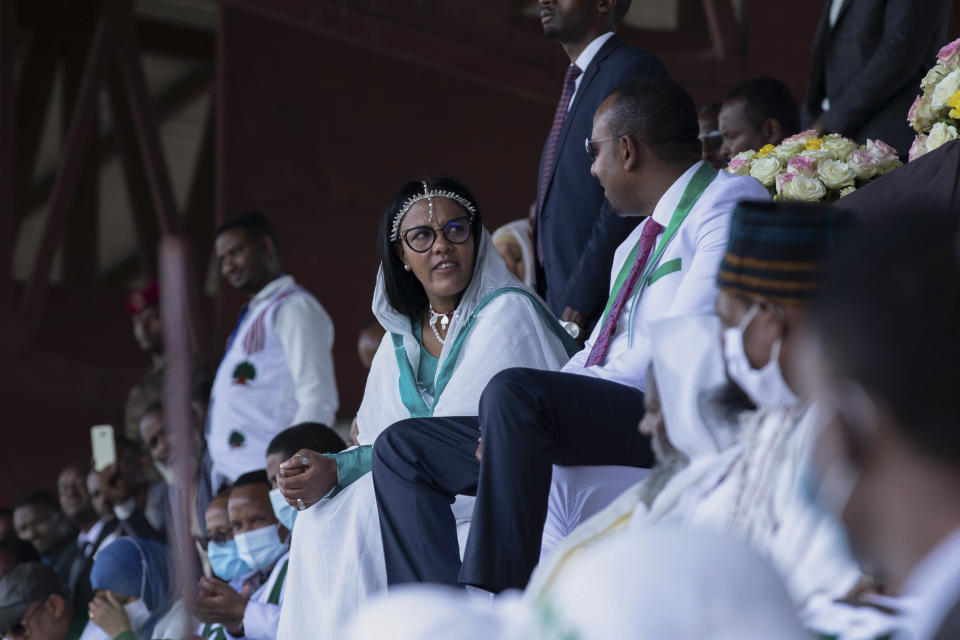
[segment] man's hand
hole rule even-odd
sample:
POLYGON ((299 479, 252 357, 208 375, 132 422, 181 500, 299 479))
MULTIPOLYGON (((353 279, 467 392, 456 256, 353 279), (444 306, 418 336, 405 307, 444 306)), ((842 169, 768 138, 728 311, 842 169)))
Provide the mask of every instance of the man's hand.
POLYGON ((819 135, 823 135, 826 131, 826 127, 823 125, 821 121, 817 120, 809 128, 816 131, 819 135))
POLYGON ((123 606, 111 591, 100 591, 88 605, 89 618, 95 625, 99 627, 112 638, 123 632, 132 630, 130 621, 123 606))
POLYGON ((127 482, 125 477, 119 470, 116 464, 113 464, 96 473, 100 476, 102 492, 104 499, 112 505, 122 504, 132 495, 132 491, 127 482))
POLYGON ((302 500, 306 509, 310 507, 328 494, 336 485, 338 481, 337 465, 335 460, 311 450, 302 449, 288 460, 281 464, 281 468, 277 475, 278 487, 290 506, 298 507, 298 499, 302 500))
POLYGON ((238 630, 242 623, 248 598, 237 592, 226 583, 218 579, 210 579, 202 577, 199 583, 199 593, 196 599, 196 616, 203 623, 220 623, 235 636, 234 629, 238 630))
POLYGON ((578 311, 568 306, 565 308, 560 320, 563 322, 571 322, 577 325, 580 333, 575 338, 582 348, 587 337, 587 330, 586 332, 588 318, 578 311))

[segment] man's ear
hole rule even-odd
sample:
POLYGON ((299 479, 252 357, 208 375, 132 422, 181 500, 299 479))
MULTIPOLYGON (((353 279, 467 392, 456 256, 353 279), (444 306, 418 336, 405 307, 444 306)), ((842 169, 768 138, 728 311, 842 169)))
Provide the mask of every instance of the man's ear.
POLYGON ((640 151, 640 147, 628 134, 620 137, 617 144, 617 149, 621 157, 624 171, 631 171, 638 167, 641 163, 639 156, 640 151))
POLYGON ((277 255, 277 247, 272 237, 266 235, 261 239, 264 255, 276 257, 277 255))
POLYGON ((618 0, 595 0, 596 9, 598 13, 606 18, 610 17, 616 6, 618 0))
POLYGON ((57 594, 51 594, 44 603, 43 605, 49 611, 53 618, 58 619, 65 613, 66 607, 66 603, 63 597, 57 594))
POLYGON ((768 118, 761 124, 761 132, 763 137, 768 144, 776 144, 784 138, 782 127, 779 121, 773 118, 768 118))

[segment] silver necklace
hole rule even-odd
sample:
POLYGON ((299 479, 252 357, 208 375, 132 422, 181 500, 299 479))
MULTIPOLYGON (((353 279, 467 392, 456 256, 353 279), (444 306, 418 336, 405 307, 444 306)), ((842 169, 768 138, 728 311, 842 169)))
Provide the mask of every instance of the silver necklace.
POLYGON ((455 314, 455 310, 445 313, 439 313, 435 311, 431 305, 429 305, 429 310, 431 315, 428 323, 436 338, 442 346, 445 342, 437 328, 437 324, 446 335, 452 316, 455 314))

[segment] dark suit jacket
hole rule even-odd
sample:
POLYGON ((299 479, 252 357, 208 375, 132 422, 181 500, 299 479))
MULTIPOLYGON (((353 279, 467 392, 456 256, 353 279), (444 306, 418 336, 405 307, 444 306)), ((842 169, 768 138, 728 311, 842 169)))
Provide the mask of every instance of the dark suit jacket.
MULTIPOLYGON (((558 317, 568 305, 594 320, 598 316, 608 295, 610 272, 614 251, 636 225, 641 218, 619 218, 610 211, 599 183, 590 173, 591 160, 584 149, 584 139, 591 135, 593 115, 600 104, 617 85, 639 76, 663 76, 667 73, 658 58, 641 50, 626 46, 615 34, 604 44, 584 71, 574 100, 568 111, 557 148, 557 156, 538 222, 544 256, 543 268, 538 270, 538 290, 558 317)), ((538 184, 544 160, 542 153, 538 184)))
POLYGON ((905 157, 913 140, 913 131, 906 122, 907 112, 914 99, 920 92, 919 84, 928 69, 935 64, 936 53, 945 43, 951 0, 845 0, 834 28, 830 29, 828 16, 831 2, 826 0, 826 5, 813 41, 811 61, 811 75, 803 110, 804 127, 819 119, 829 132, 838 132, 863 142, 868 138, 884 140, 905 157), (823 114, 821 106, 824 96, 829 97, 830 109, 823 114))

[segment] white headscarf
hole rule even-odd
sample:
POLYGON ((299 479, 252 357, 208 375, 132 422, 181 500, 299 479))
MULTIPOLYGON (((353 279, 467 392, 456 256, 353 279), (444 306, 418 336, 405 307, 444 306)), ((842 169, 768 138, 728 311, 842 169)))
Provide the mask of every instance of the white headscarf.
POLYGON ((721 325, 718 316, 712 314, 669 317, 652 323, 649 327, 654 371, 668 437, 673 446, 684 453, 692 460, 703 455, 715 455, 736 443, 736 433, 729 425, 719 423, 717 419, 704 415, 702 399, 706 393, 725 384, 726 378, 720 338, 721 325))
POLYGON ((495 244, 499 238, 507 236, 515 240, 520 246, 524 268, 524 278, 523 282, 528 286, 533 287, 535 282, 534 259, 533 261, 534 254, 529 229, 529 223, 527 219, 519 219, 506 224, 499 228, 493 233, 492 238, 495 244))
POLYGON ((771 638, 790 640, 808 637, 797 620, 791 600, 776 573, 744 543, 727 536, 682 528, 651 527, 642 531, 622 534, 588 549, 574 561, 542 604, 536 617, 541 623, 539 639, 576 637, 585 640, 620 638, 688 640, 767 640, 771 638), (545 630, 545 621, 553 621, 545 630))
MULTIPOLYGON (((426 398, 432 409, 431 415, 477 415, 480 395, 490 377, 505 368, 518 366, 554 370, 563 365, 576 346, 536 294, 513 276, 495 249, 489 234, 484 231, 478 246, 473 276, 453 316, 437 365, 437 398, 426 398), (456 349, 460 335, 467 330, 471 348, 456 349), (496 315, 496 322, 472 321, 475 315, 478 320, 496 315)), ((393 423, 412 415, 397 390, 402 375, 393 338, 400 335, 407 360, 415 370, 420 358, 420 344, 414 336, 410 318, 394 309, 387 299, 381 265, 373 301, 373 312, 387 332, 373 360, 362 403, 357 416, 360 444, 372 444, 377 435, 393 423)))
POLYGON ((349 628, 347 639, 388 638, 396 640, 478 640, 492 638, 503 640, 558 640, 569 638, 584 640, 636 639, 641 640, 800 640, 808 637, 797 620, 790 599, 774 571, 743 543, 722 535, 677 528, 651 528, 640 533, 623 533, 598 543, 574 559, 548 597, 536 603, 508 592, 492 600, 475 598, 461 591, 426 585, 400 587, 362 609, 349 628))

